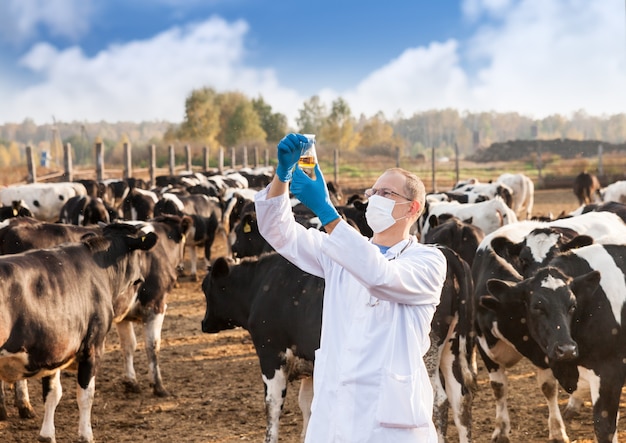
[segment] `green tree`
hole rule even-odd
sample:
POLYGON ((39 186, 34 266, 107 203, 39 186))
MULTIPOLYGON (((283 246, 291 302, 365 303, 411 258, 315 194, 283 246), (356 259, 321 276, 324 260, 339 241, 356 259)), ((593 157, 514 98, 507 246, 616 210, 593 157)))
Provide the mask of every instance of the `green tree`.
POLYGON ((265 132, 267 136, 267 142, 276 143, 287 133, 288 129, 287 119, 285 115, 278 113, 272 113, 272 107, 263 100, 262 96, 257 99, 252 99, 252 105, 257 114, 258 114, 261 127, 265 132))
POLYGON ((193 140, 205 143, 210 146, 214 146, 217 142, 221 127, 220 116, 220 110, 218 96, 214 89, 205 87, 201 89, 192 91, 185 103, 185 118, 177 133, 177 138, 185 140, 193 140))
POLYGON ((299 116, 295 119, 300 133, 314 134, 318 134, 324 123, 328 115, 325 106, 321 102, 319 96, 315 95, 303 103, 303 107, 299 111, 299 116))
POLYGON ((359 149, 362 153, 373 155, 387 155, 391 156, 395 155, 395 148, 397 141, 394 137, 394 131, 392 126, 385 119, 383 114, 379 112, 374 116, 365 122, 360 132, 361 135, 359 149))
POLYGON ((217 101, 220 110, 219 119, 221 130, 218 137, 218 141, 221 145, 227 147, 234 146, 243 143, 265 142, 266 132, 261 127, 259 117, 255 111, 250 100, 244 94, 237 92, 228 92, 219 95, 217 101))
POLYGON ((320 129, 320 139, 332 146, 336 147, 342 152, 347 152, 354 151, 360 140, 360 135, 354 131, 354 120, 352 117, 350 108, 347 102, 343 98, 339 98, 332 102, 330 114, 320 129))

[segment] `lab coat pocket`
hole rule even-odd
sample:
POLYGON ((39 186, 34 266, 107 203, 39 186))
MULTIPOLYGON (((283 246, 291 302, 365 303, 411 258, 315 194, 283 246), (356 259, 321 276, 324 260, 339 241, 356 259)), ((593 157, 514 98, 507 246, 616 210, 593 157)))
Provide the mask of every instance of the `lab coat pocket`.
POLYGON ((430 419, 430 414, 428 414, 422 400, 422 395, 420 383, 418 378, 415 374, 411 375, 402 375, 388 371, 384 371, 382 375, 376 418, 377 422, 383 427, 404 428, 413 428, 427 425, 430 419))

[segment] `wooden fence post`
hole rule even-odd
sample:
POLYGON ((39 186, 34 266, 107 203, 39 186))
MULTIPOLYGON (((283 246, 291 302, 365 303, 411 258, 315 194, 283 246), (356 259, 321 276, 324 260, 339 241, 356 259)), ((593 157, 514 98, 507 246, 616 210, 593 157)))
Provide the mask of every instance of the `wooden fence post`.
POLYGON ((96 179, 98 182, 102 182, 104 178, 104 154, 103 143, 101 140, 97 140, 95 144, 96 168, 96 179))
POLYGON ((264 155, 265 159, 264 163, 267 168, 269 165, 269 151, 267 148, 264 155))
POLYGON ((248 166, 248 153, 247 146, 243 146, 243 153, 242 166, 243 168, 247 168, 248 166))
POLYGON ((206 172, 209 170, 209 158, 210 158, 209 154, 210 154, 208 146, 204 146, 203 149, 203 171, 206 172))
POLYGON ((603 145, 599 143, 598 148, 598 175, 601 177, 605 176, 604 175, 603 164, 603 145))
POLYGON ((169 168, 170 176, 176 175, 175 174, 175 153, 173 144, 168 146, 169 158, 169 168))
POLYGON ((132 148, 130 142, 124 142, 123 146, 124 150, 124 163, 123 178, 126 179, 132 177, 132 148))
POLYGON ((454 144, 455 152, 455 176, 456 174, 455 184, 459 182, 460 173, 459 158, 459 151, 458 144, 455 140, 454 144))
POLYGON ((338 184, 339 163, 339 151, 340 150, 336 149, 334 151, 334 180, 335 184, 338 184))
POLYGON ((396 167, 399 168, 400 166, 400 148, 398 145, 396 148, 396 167))
POLYGON ((151 187, 155 186, 156 162, 156 146, 153 144, 149 146, 149 167, 150 183, 150 187, 151 187))
POLYGON ((36 167, 33 158, 33 151, 31 146, 26 146, 26 153, 28 172, 27 182, 30 183, 36 183, 37 179, 36 172, 36 167))
POLYGON ((432 174, 432 191, 433 193, 437 192, 436 179, 436 160, 435 158, 436 154, 434 145, 431 149, 431 154, 432 160, 431 158, 432 174))
POLYGON ((231 161, 230 165, 232 169, 235 169, 236 163, 236 151, 234 147, 231 147, 231 161))
POLYGON ((254 152, 253 150, 254 160, 254 166, 256 169, 259 165, 259 153, 258 146, 254 146, 254 152))
POLYGON ((71 150, 71 145, 68 141, 63 147, 64 165, 64 169, 63 180, 69 182, 73 181, 73 168, 71 150))
POLYGON ((185 145, 186 167, 186 170, 190 172, 192 171, 192 163, 191 148, 189 144, 185 145))
POLYGON ((224 166, 224 148, 220 146, 218 156, 218 168, 219 174, 223 174, 224 166))

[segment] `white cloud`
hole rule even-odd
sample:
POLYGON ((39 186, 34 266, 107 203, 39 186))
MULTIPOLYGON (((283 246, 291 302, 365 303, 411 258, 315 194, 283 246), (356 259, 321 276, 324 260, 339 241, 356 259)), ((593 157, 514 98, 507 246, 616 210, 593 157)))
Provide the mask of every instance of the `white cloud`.
POLYGON ((184 100, 193 89, 209 86, 219 91, 232 90, 240 91, 251 97, 256 97, 261 93, 276 111, 291 115, 302 100, 295 92, 281 87, 271 69, 254 69, 245 66, 242 61, 245 54, 243 41, 248 28, 246 23, 239 21, 230 24, 219 18, 212 18, 204 22, 182 28, 173 28, 156 36, 150 40, 129 42, 122 45, 113 45, 89 59, 77 46, 61 51, 45 43, 36 44, 20 61, 23 66, 38 73, 44 80, 16 93, 11 99, 12 110, 0 110, 0 118, 21 115, 29 116, 37 121, 48 121, 53 114, 57 120, 101 120, 113 121, 166 120, 177 122, 184 118, 184 100))
MULTIPOLYGON (((385 65, 370 73, 365 73, 357 86, 340 92, 329 85, 318 93, 327 104, 340 95, 347 100, 354 114, 370 116, 381 110, 390 118, 399 111, 408 116, 420 111, 450 107, 470 111, 518 112, 538 117, 553 113, 567 114, 580 109, 596 115, 626 112, 626 32, 624 28, 624 3, 616 0, 467 0, 463 3, 466 13, 478 17, 489 16, 490 20, 476 22, 474 35, 466 41, 450 40, 407 49, 385 65)), ((77 46, 61 50, 46 43, 35 44, 21 59, 20 64, 37 75, 39 82, 22 89, 0 84, 1 94, 11 106, 0 107, 0 121, 20 121, 27 116, 46 123, 54 115, 58 120, 119 121, 162 120, 181 121, 184 115, 184 100, 193 89, 209 86, 219 91, 238 90, 253 98, 262 95, 275 111, 287 114, 292 124, 306 96, 279 84, 275 71, 269 67, 254 67, 247 64, 245 46, 249 26, 244 21, 228 22, 216 17, 196 24, 167 30, 149 39, 112 45, 90 58, 77 46)))
POLYGON ((353 90, 338 92, 326 89, 321 96, 329 102, 340 94, 349 102, 355 116, 363 112, 368 116, 381 109, 389 118, 399 109, 405 116, 424 110, 451 107, 461 110, 479 111, 517 112, 538 118, 555 113, 566 115, 582 109, 593 115, 606 115, 626 112, 626 38, 624 26, 624 4, 615 0, 591 2, 580 0, 527 0, 514 3, 506 0, 468 0, 464 5, 472 4, 472 14, 480 15, 507 12, 497 24, 482 25, 468 42, 460 44, 452 40, 442 44, 433 42, 427 47, 408 49, 398 57, 369 75, 353 90), (475 73, 463 67, 462 60, 467 61, 466 66, 481 66, 475 73))
POLYGON ((0 38, 16 45, 36 37, 40 26, 45 27, 51 35, 65 37, 73 41, 88 31, 89 19, 94 10, 93 0, 3 0, 3 10, 0 16, 0 38))
POLYGON ((458 62, 457 42, 451 40, 443 44, 433 43, 426 48, 407 49, 396 59, 366 77, 355 89, 342 94, 357 114, 372 115, 379 111, 383 111, 387 117, 392 117, 399 109, 406 115, 410 115, 419 109, 427 109, 462 106, 466 103, 467 79, 458 62))
POLYGON ((540 116, 556 112, 566 114, 578 109, 584 109, 592 115, 623 113, 626 100, 626 37, 624 27, 624 3, 613 0, 590 2, 582 0, 529 0, 518 3, 509 13, 499 28, 480 29, 468 46, 468 56, 489 61, 478 73, 472 91, 475 106, 482 109, 515 110, 540 116))

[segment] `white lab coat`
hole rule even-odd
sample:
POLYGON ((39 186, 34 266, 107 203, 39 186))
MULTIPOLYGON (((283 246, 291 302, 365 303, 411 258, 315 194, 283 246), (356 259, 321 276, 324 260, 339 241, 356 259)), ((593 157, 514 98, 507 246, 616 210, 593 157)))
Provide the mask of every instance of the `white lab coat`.
POLYGON ((446 259, 436 247, 421 244, 414 238, 395 244, 383 256, 378 248, 344 221, 340 222, 330 235, 314 229, 307 229, 295 222, 287 195, 266 199, 267 190, 262 190, 255 198, 258 226, 262 235, 279 253, 306 272, 325 279, 325 285, 320 346, 315 356, 312 414, 306 434, 306 443, 436 443, 437 439, 432 419, 433 394, 427 372, 422 358, 429 347, 430 326, 446 275, 446 259), (397 385, 388 387, 387 379, 397 385))

